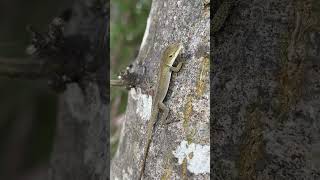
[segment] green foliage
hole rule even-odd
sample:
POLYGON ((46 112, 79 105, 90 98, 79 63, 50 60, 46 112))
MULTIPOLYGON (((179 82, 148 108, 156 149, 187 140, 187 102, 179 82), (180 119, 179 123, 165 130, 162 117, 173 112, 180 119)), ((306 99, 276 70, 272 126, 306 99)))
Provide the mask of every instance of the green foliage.
POLYGON ((122 69, 129 64, 129 62, 133 60, 137 54, 142 39, 146 24, 146 21, 149 13, 149 9, 151 4, 151 0, 111 0, 111 13, 110 36, 111 58, 111 70, 114 76, 118 73, 119 69, 122 69))

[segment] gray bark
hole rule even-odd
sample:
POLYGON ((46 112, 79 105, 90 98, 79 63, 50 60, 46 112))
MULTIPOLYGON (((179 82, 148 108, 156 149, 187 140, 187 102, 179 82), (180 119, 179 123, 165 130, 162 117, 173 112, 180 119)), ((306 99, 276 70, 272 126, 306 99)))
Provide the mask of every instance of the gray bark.
POLYGON ((91 44, 92 49, 85 58, 90 62, 99 64, 98 69, 90 74, 88 80, 83 80, 80 84, 76 83, 68 84, 66 90, 60 96, 60 101, 58 113, 58 118, 56 134, 53 151, 51 158, 48 179, 57 180, 105 180, 109 179, 109 164, 110 160, 109 149, 109 131, 108 90, 109 75, 107 61, 109 45, 108 37, 109 23, 108 17, 104 15, 104 8, 108 8, 107 2, 101 1, 103 3, 96 5, 97 1, 93 0, 80 0, 75 2, 73 9, 73 15, 65 30, 66 35, 82 34, 83 36, 88 37, 91 44))
POLYGON ((139 54, 133 66, 133 71, 140 74, 148 80, 141 84, 135 89, 131 89, 129 93, 127 109, 125 116, 125 122, 122 129, 118 151, 112 161, 111 166, 111 179, 137 179, 139 173, 141 169, 142 162, 146 141, 147 124, 151 113, 152 96, 150 96, 150 86, 156 87, 157 73, 158 72, 161 54, 167 45, 174 42, 181 42, 184 46, 184 50, 178 61, 186 62, 178 74, 173 74, 168 93, 164 102, 170 110, 167 120, 173 122, 167 125, 160 126, 161 122, 158 122, 155 128, 155 132, 147 160, 144 179, 209 179, 209 161, 210 157, 209 146, 209 51, 209 23, 209 8, 203 4, 205 2, 199 0, 195 1, 185 0, 178 1, 162 0, 154 0, 152 5, 144 38, 140 50, 139 54))
POLYGON ((320 75, 319 70, 320 54, 319 47, 320 43, 319 28, 319 13, 320 7, 318 1, 261 0, 253 1, 238 1, 223 29, 214 35, 216 39, 216 44, 213 48, 211 78, 211 92, 212 122, 211 127, 212 139, 212 179, 320 179, 320 147, 320 110, 319 81, 320 75))
POLYGON ((108 137, 108 123, 107 119, 109 116, 108 106, 101 101, 99 89, 96 84, 91 83, 87 85, 85 97, 80 88, 75 84, 70 85, 65 93, 60 98, 58 123, 53 153, 51 160, 51 167, 49 171, 49 179, 70 180, 68 179, 83 180, 88 180, 109 179, 109 170, 108 166, 109 162, 108 137))

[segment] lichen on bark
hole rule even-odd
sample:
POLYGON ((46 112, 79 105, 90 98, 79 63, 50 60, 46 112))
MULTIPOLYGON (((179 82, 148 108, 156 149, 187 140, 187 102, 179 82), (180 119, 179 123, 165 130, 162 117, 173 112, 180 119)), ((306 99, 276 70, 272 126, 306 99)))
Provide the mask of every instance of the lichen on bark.
MULTIPOLYGON (((117 155, 113 158, 111 166, 111 179, 122 179, 124 178, 135 179, 141 169, 142 157, 146 142, 146 128, 149 119, 142 116, 137 113, 137 106, 142 107, 141 103, 148 102, 148 96, 152 95, 151 91, 156 85, 157 75, 161 54, 167 45, 176 42, 180 42, 185 46, 177 60, 178 62, 183 61, 184 63, 181 70, 172 76, 168 93, 164 102, 170 110, 167 120, 173 123, 163 126, 159 126, 160 122, 158 122, 155 128, 155 133, 147 161, 144 179, 177 179, 181 178, 202 179, 209 179, 209 174, 206 170, 198 174, 193 172, 195 163, 192 162, 193 158, 200 158, 196 152, 188 151, 187 158, 184 163, 180 164, 174 154, 181 143, 187 141, 191 147, 196 147, 195 150, 199 147, 205 147, 209 146, 209 69, 209 59, 208 60, 210 35, 209 28, 209 8, 204 1, 195 1, 181 0, 177 1, 161 0, 153 0, 150 12, 144 42, 141 47, 139 55, 134 63, 133 67, 137 72, 145 66, 145 75, 146 81, 138 86, 137 90, 131 90, 129 94, 126 116, 126 120, 122 128, 122 134, 117 155)), ((205 156, 209 161, 209 155, 205 156)))

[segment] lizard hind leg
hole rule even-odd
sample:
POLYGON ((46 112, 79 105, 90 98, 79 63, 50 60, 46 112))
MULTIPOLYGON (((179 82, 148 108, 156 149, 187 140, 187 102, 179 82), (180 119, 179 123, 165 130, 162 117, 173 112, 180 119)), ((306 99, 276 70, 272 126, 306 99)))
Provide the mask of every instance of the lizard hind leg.
POLYGON ((166 124, 166 119, 168 115, 169 111, 169 108, 167 107, 166 106, 164 103, 160 102, 159 105, 159 107, 163 112, 162 116, 160 120, 160 125, 164 126, 162 125, 166 124))
POLYGON ((176 122, 180 121, 181 120, 169 121, 167 119, 169 111, 169 108, 164 105, 166 104, 160 103, 159 102, 159 107, 163 112, 163 114, 160 120, 160 125, 162 125, 162 126, 170 124, 176 122))

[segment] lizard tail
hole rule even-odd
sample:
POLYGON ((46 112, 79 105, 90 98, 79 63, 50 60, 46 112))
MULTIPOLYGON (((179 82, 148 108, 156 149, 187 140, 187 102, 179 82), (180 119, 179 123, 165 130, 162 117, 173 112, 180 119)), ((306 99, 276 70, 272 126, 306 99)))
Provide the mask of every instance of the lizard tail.
POLYGON ((149 149, 152 141, 153 133, 154 126, 156 121, 159 110, 158 108, 155 108, 151 115, 151 117, 148 124, 147 131, 147 143, 145 147, 145 150, 143 156, 141 171, 140 170, 139 178, 137 179, 141 180, 143 176, 145 168, 147 156, 148 156, 149 149))

